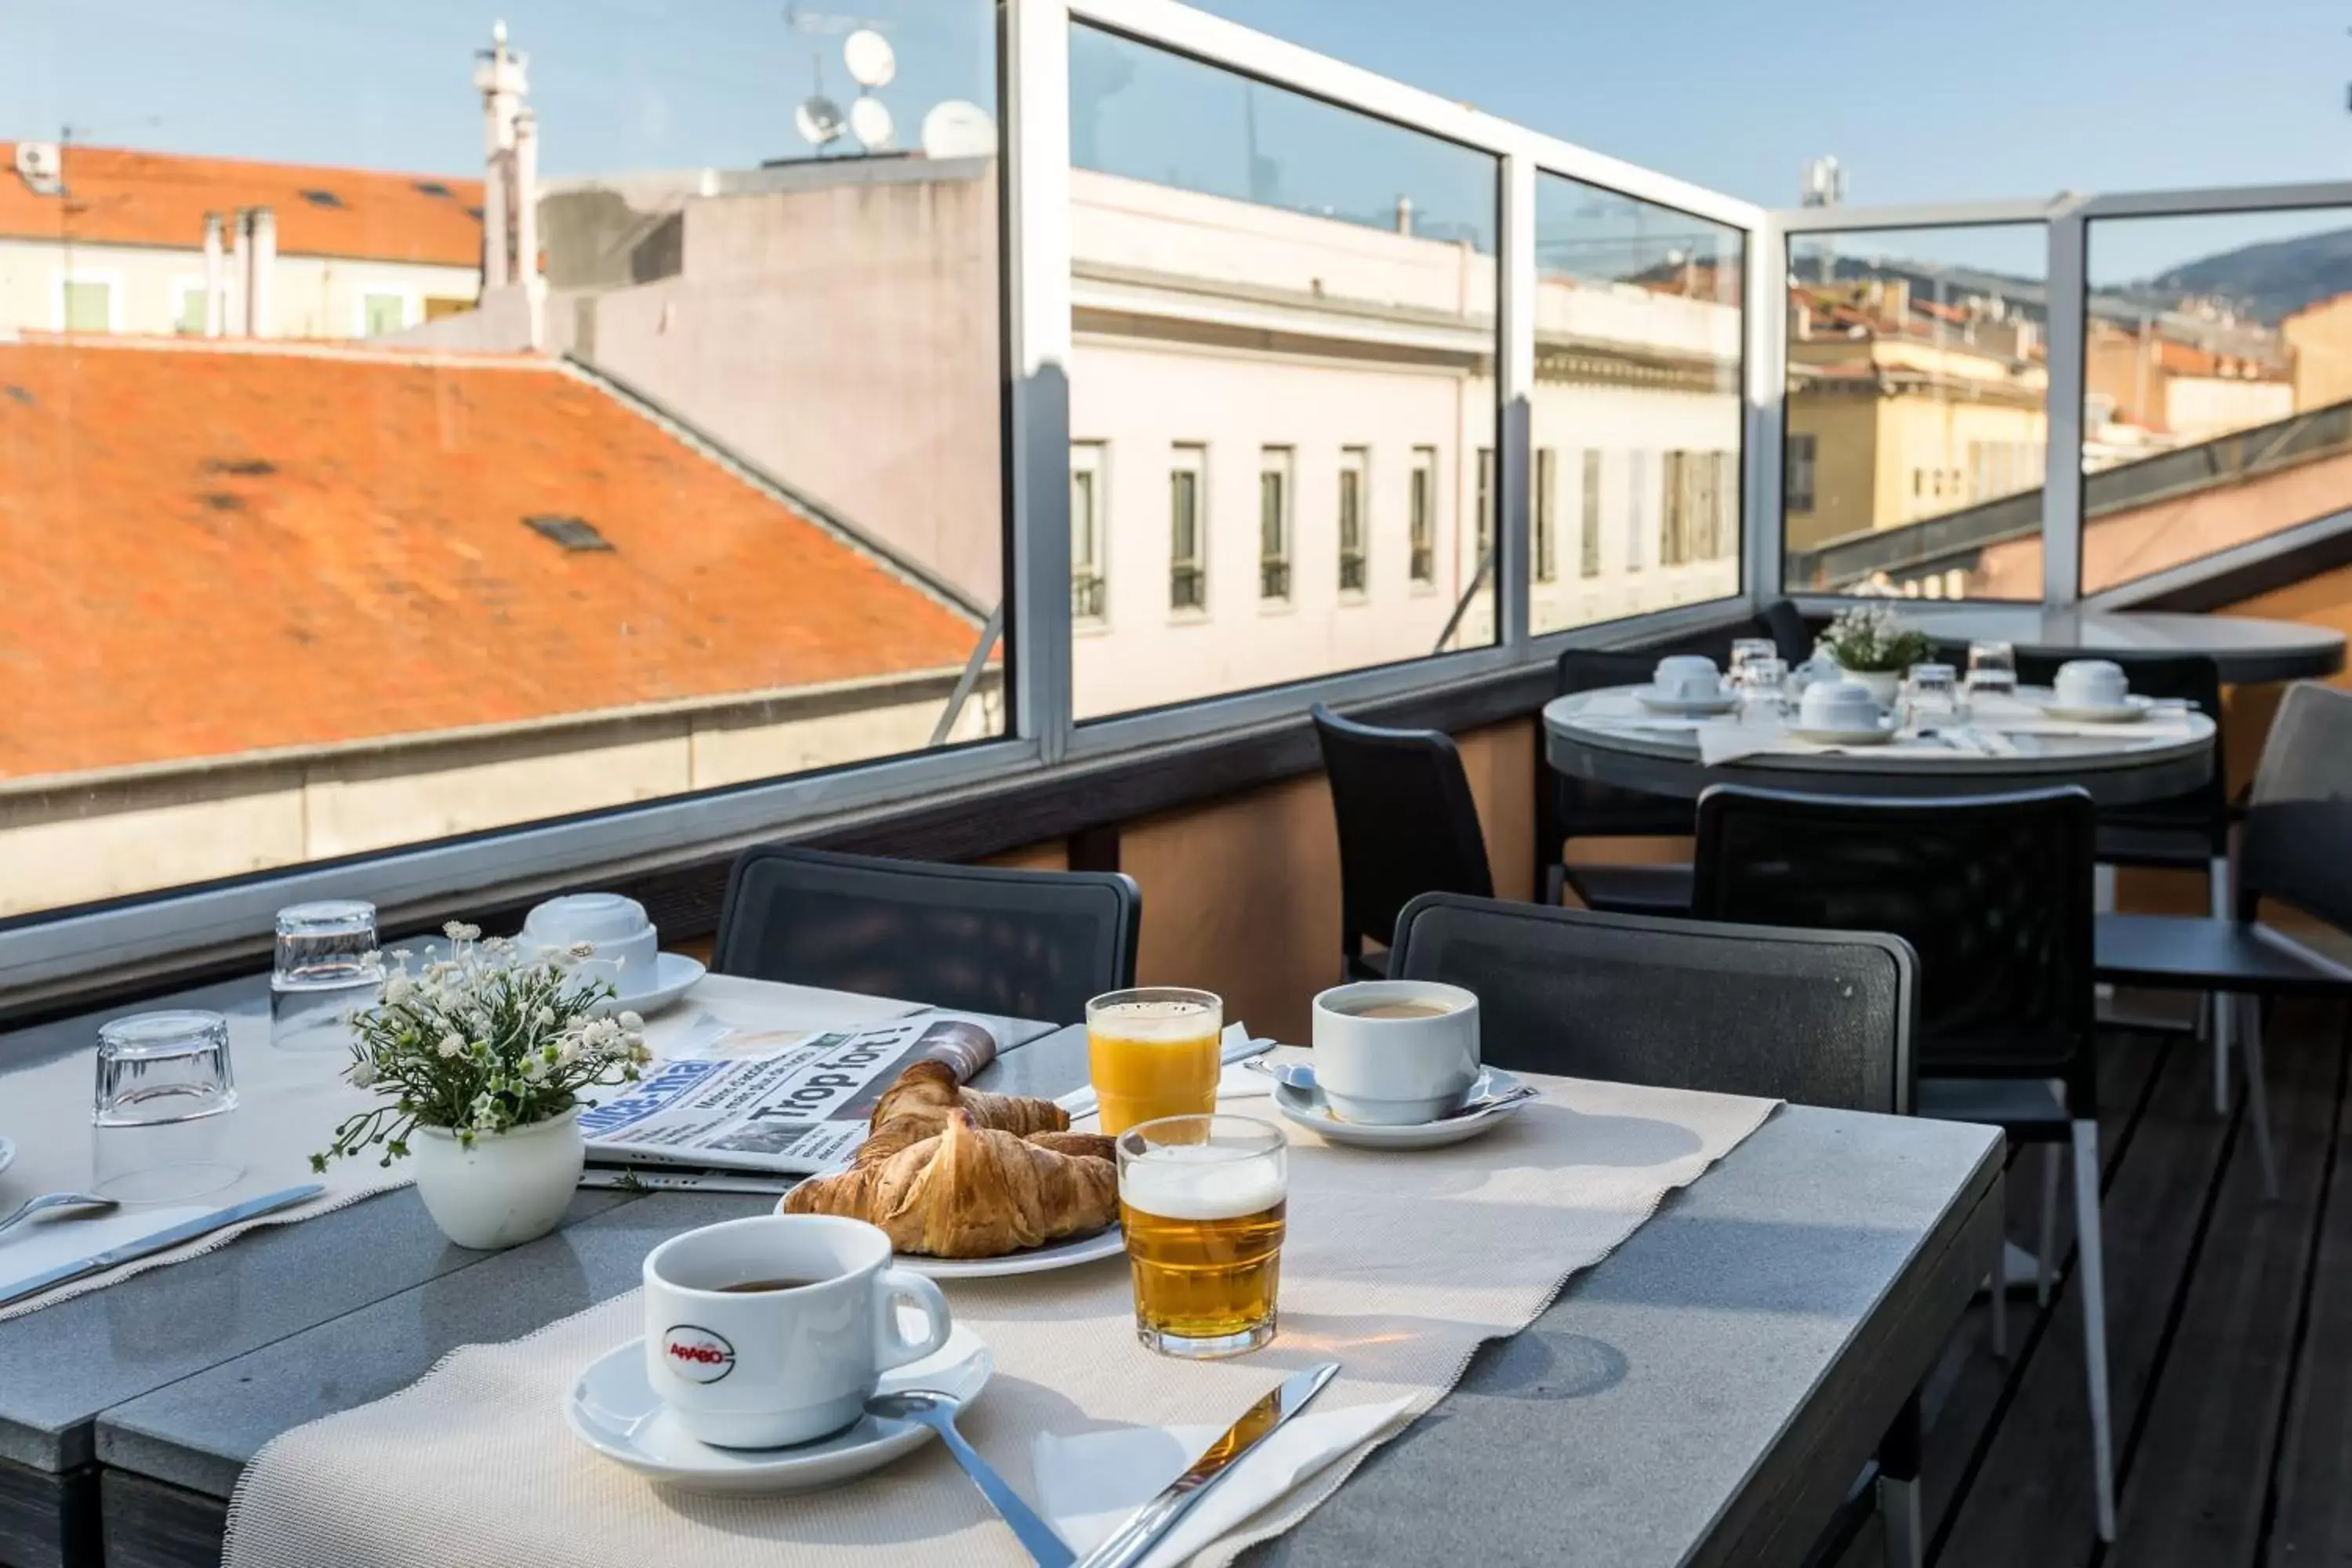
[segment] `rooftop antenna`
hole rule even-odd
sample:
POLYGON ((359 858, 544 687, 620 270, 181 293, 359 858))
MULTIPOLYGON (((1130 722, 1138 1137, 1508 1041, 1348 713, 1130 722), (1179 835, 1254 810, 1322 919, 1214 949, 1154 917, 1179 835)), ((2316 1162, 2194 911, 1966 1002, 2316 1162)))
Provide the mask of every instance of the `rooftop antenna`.
MULTIPOLYGON (((1806 162, 1801 175, 1801 205, 1807 208, 1825 208, 1842 205, 1846 194, 1845 170, 1835 155, 1825 155, 1806 162)), ((1821 284, 1827 285, 1835 281, 1834 242, 1825 231, 1817 239, 1821 284)))

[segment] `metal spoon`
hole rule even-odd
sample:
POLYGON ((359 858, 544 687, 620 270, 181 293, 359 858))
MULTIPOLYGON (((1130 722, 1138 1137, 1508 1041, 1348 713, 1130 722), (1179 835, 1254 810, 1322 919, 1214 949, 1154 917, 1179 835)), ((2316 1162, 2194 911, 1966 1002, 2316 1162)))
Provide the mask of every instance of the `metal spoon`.
MULTIPOLYGON (((1276 1062, 1255 1059, 1244 1065, 1299 1093, 1316 1093, 1318 1085, 1313 1068, 1309 1064, 1295 1061, 1276 1062)), ((1496 1109, 1537 1098, 1538 1090, 1523 1084, 1507 1093, 1473 1099, 1434 1119, 1440 1121, 1478 1116, 1496 1109)))
POLYGON ((953 1422, 961 1402, 946 1393, 931 1390, 910 1390, 890 1394, 877 1394, 866 1402, 866 1413, 881 1418, 908 1420, 931 1428, 1041 1568, 1074 1568, 1076 1557, 1052 1528, 963 1438, 953 1422))
POLYGON ((0 1222, 0 1233, 5 1233, 37 1213, 51 1209, 74 1207, 93 1209, 102 1213, 119 1207, 118 1200, 94 1194, 77 1193, 54 1193, 37 1196, 25 1202, 0 1222))

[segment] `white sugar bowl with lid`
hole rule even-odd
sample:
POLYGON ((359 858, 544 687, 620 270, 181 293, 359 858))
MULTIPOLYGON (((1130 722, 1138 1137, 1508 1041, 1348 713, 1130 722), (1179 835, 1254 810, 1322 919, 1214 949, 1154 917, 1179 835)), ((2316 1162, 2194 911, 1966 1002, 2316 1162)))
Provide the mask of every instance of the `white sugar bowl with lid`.
POLYGON ((2075 659, 2063 664, 2055 673, 2053 690, 2060 705, 2073 709, 2101 709, 2123 706, 2128 696, 2128 679, 2123 668, 2114 661, 2103 659, 2075 659))
POLYGON ((1859 682, 1848 680, 1825 680, 1806 687, 1800 700, 1800 727, 1806 731, 1825 733, 1876 732, 1880 728, 1880 707, 1870 689, 1859 682))
POLYGON ((562 950, 583 942, 592 945, 593 953, 578 965, 581 975, 611 983, 622 999, 644 996, 658 988, 657 961, 658 935, 641 903, 620 894, 593 892, 559 897, 534 907, 528 915, 517 944, 530 953, 562 950))

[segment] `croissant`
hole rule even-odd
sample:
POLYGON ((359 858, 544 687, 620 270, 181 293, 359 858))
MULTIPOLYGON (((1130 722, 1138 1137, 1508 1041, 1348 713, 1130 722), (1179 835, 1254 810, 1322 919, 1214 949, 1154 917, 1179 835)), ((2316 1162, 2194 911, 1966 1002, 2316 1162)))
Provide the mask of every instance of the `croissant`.
POLYGON ((947 1064, 925 1059, 907 1068, 879 1099, 869 1120, 869 1134, 855 1158, 862 1163, 887 1158, 940 1131, 950 1111, 960 1107, 970 1112, 980 1128, 1003 1130, 1020 1136, 1067 1129, 1068 1114, 1051 1100, 991 1093, 961 1087, 947 1064))
POLYGON ((876 1160, 861 1160, 845 1171, 804 1182, 785 1199, 786 1213, 835 1215, 865 1220, 884 1229, 898 1251, 947 1258, 990 1258, 1105 1227, 1118 1216, 1117 1171, 1114 1163, 1088 1152, 1074 1153, 1030 1142, 1004 1130, 983 1128, 967 1109, 950 1112, 940 1133, 876 1160))

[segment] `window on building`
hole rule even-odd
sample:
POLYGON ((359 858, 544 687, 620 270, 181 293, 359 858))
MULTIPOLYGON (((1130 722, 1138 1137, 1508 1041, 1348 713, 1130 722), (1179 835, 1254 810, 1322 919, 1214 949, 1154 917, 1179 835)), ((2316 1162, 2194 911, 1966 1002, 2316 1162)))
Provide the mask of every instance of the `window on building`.
POLYGON ((176 286, 173 330, 183 335, 201 335, 205 330, 205 296, 201 283, 184 283, 176 286))
POLYGON ((1196 446, 1174 447, 1170 476, 1171 518, 1171 608, 1177 610, 1205 609, 1205 449, 1196 446))
POLYGON ((1533 510, 1533 569, 1536 581, 1549 583, 1557 580, 1556 521, 1556 451, 1549 447, 1540 447, 1535 454, 1533 510))
POLYGON ((1425 447, 1414 448, 1409 488, 1409 575, 1413 584, 1434 584, 1434 571, 1437 490, 1437 449, 1425 447))
POLYGON ((1259 489, 1261 598, 1286 602, 1291 595, 1293 453, 1287 447, 1266 447, 1262 453, 1259 489))
POLYGON ((1626 453, 1626 551, 1625 568, 1629 573, 1643 570, 1646 544, 1647 502, 1650 474, 1649 453, 1637 449, 1626 453))
POLYGON ((1810 512, 1814 510, 1815 499, 1817 437, 1811 433, 1792 434, 1787 439, 1784 478, 1785 506, 1789 511, 1810 512))
POLYGON ((1734 455, 1724 450, 1711 454, 1713 482, 1712 534, 1706 555, 1709 560, 1728 558, 1736 552, 1740 510, 1738 486, 1739 476, 1734 455))
POLYGON ((372 337, 401 331, 406 328, 405 300, 397 293, 367 293, 362 300, 362 331, 364 336, 372 337))
POLYGON ((1692 491, 1689 454, 1671 449, 1663 455, 1658 563, 1663 566, 1680 565, 1688 559, 1692 491))
POLYGON ((1496 452, 1491 447, 1477 449, 1474 560, 1469 563, 1474 574, 1484 568, 1492 547, 1496 487, 1496 452))
POLYGON ((1338 481, 1339 587, 1343 595, 1362 595, 1367 589, 1367 529, 1366 510, 1369 489, 1369 452, 1364 447, 1346 447, 1341 450, 1338 481))
POLYGON ((1580 575, 1588 578, 1599 576, 1601 563, 1601 500, 1602 454, 1598 448, 1585 448, 1581 455, 1581 483, 1580 529, 1580 575))
POLYGON ((112 285, 106 281, 81 279, 66 279, 61 286, 62 326, 64 331, 77 332, 106 332, 112 330, 111 304, 112 285))
POLYGON ((1072 617, 1081 621, 1100 621, 1106 614, 1104 563, 1104 447, 1102 443, 1083 442, 1071 445, 1071 485, 1070 504, 1072 617))

